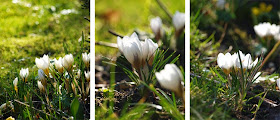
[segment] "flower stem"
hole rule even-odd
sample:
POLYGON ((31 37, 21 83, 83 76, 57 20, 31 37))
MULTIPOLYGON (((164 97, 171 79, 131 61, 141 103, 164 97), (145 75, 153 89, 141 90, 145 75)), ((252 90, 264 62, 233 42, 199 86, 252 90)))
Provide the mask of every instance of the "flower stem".
POLYGON ((263 66, 271 56, 277 49, 280 44, 280 39, 274 46, 272 49, 265 58, 263 62, 262 63, 261 68, 260 66, 260 70, 263 66))

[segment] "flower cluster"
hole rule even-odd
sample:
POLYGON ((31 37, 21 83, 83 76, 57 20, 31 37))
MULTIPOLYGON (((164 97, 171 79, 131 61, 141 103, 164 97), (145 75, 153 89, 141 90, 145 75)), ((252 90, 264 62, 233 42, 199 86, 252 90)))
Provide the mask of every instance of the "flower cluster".
POLYGON ((254 61, 253 62, 250 54, 245 54, 247 55, 243 54, 240 50, 239 52, 240 56, 240 59, 239 58, 238 53, 234 53, 232 56, 230 53, 222 54, 224 53, 219 53, 217 59, 217 63, 220 68, 223 69, 224 73, 229 74, 234 66, 235 69, 240 69, 242 68, 246 70, 246 69, 250 69, 255 66, 258 62, 258 58, 254 59, 256 60, 254 61), (241 62, 240 60, 241 59, 241 62))
POLYGON ((265 22, 254 26, 254 29, 257 35, 262 38, 264 37, 273 36, 275 40, 280 40, 280 34, 279 36, 280 29, 280 25, 272 24, 268 23, 270 22, 265 22))

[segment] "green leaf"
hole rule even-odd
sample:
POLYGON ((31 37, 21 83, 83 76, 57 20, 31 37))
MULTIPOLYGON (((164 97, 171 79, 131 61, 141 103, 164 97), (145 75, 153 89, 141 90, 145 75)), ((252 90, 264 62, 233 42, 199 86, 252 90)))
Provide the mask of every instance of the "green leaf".
POLYGON ((77 98, 75 98, 72 102, 70 108, 71 108, 71 112, 75 120, 83 119, 83 110, 82 106, 77 98))

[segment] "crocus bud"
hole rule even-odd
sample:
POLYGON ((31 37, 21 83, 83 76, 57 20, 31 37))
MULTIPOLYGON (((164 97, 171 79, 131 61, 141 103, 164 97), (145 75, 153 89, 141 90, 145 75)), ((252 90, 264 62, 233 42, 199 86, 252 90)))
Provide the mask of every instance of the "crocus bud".
POLYGON ((41 69, 38 70, 38 75, 39 79, 44 86, 48 85, 47 84, 47 81, 46 80, 44 71, 41 69))
POLYGON ((37 81, 37 84, 39 89, 41 93, 44 93, 45 92, 45 88, 41 82, 42 81, 37 81))
POLYGON ((72 81, 71 86, 72 90, 75 95, 76 95, 76 88, 74 83, 72 81))
POLYGON ((85 70, 84 75, 85 73, 85 77, 88 83, 89 81, 90 83, 90 71, 88 71, 86 72, 85 70))
POLYGON ((71 71, 72 67, 73 67, 74 59, 72 54, 67 54, 69 55, 65 55, 65 57, 63 59, 63 64, 62 64, 64 68, 68 71, 71 71))
POLYGON ((183 95, 183 87, 181 83, 183 79, 183 76, 181 72, 178 67, 174 64, 166 64, 164 68, 164 69, 159 72, 156 72, 155 75, 160 85, 164 88, 170 90, 174 92, 179 96, 182 97, 183 95))
POLYGON ((276 81, 278 88, 279 90, 280 88, 280 79, 279 77, 276 81))
POLYGON ((24 82, 27 82, 27 78, 29 74, 29 72, 28 68, 24 69, 22 68, 20 71, 20 75, 24 82))
POLYGON ((223 53, 219 53, 217 59, 217 63, 219 67, 223 70, 225 74, 229 74, 231 72, 231 68, 232 68, 234 64, 233 63, 232 57, 230 53, 226 53, 225 56, 223 53))
POLYGON ((150 26, 155 36, 155 39, 158 40, 160 39, 161 35, 162 25, 162 21, 160 17, 157 17, 150 20, 150 26))
POLYGON ((18 93, 18 86, 17 88, 18 81, 18 77, 16 77, 13 82, 14 88, 17 93, 18 93))
POLYGON ((60 57, 57 61, 57 59, 54 59, 54 62, 56 70, 61 74, 63 73, 63 67, 62 62, 63 64, 63 58, 60 57))
POLYGON ((82 53, 82 57, 83 61, 84 62, 86 67, 88 68, 90 63, 90 53, 87 54, 86 52, 84 53, 82 53))
POLYGON ((81 71, 82 70, 78 69, 77 74, 77 75, 78 80, 80 77, 81 71))
POLYGON ((49 75, 49 70, 50 60, 48 56, 49 55, 42 55, 44 56, 40 58, 36 58, 35 61, 36 65, 38 68, 43 70, 46 75, 49 75))
POLYGON ((174 26, 176 30, 177 31, 181 31, 185 26, 185 13, 183 13, 176 11, 176 12, 173 17, 172 20, 174 26))

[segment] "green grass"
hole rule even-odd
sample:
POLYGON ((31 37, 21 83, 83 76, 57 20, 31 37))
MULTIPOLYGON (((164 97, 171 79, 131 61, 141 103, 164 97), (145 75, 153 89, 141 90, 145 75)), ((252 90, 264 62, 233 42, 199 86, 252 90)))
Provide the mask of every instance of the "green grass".
POLYGON ((81 37, 83 30, 85 34, 87 39, 89 31, 89 23, 83 17, 89 17, 89 13, 87 9, 82 9, 81 4, 78 0, 72 0, 68 1, 62 0, 50 0, 46 1, 38 0, 20 0, 16 3, 12 3, 12 1, 0 0, 1 4, 0 5, 0 33, 1 31, 0 40, 1 40, 0 47, 0 66, 1 70, 0 75, 0 91, 9 86, 22 67, 29 67, 31 74, 33 71, 37 71, 37 67, 35 65, 35 58, 43 55, 44 54, 49 54, 50 58, 57 58, 61 56, 65 55, 63 43, 67 44, 67 50, 70 52, 75 54, 79 45, 78 39, 81 37), (75 9, 78 13, 71 13, 67 15, 63 15, 59 12, 66 9, 75 9))
MULTIPOLYGON (((150 27, 150 19, 154 17, 159 16, 163 20, 163 24, 168 26, 172 24, 172 21, 165 13, 160 7, 155 0, 135 0, 131 1, 123 0, 95 0, 95 12, 96 16, 95 27, 95 41, 104 41, 109 42, 116 43, 117 37, 113 36, 112 34, 108 33, 109 28, 110 29, 122 35, 128 35, 132 33, 136 29, 152 34, 150 27)), ((176 11, 185 12, 185 7, 184 0, 175 1, 165 0, 160 0, 167 8, 169 12, 173 15, 176 11)), ((101 55, 112 55, 116 54, 119 50, 102 46, 95 46, 97 55, 103 54, 101 55)))

